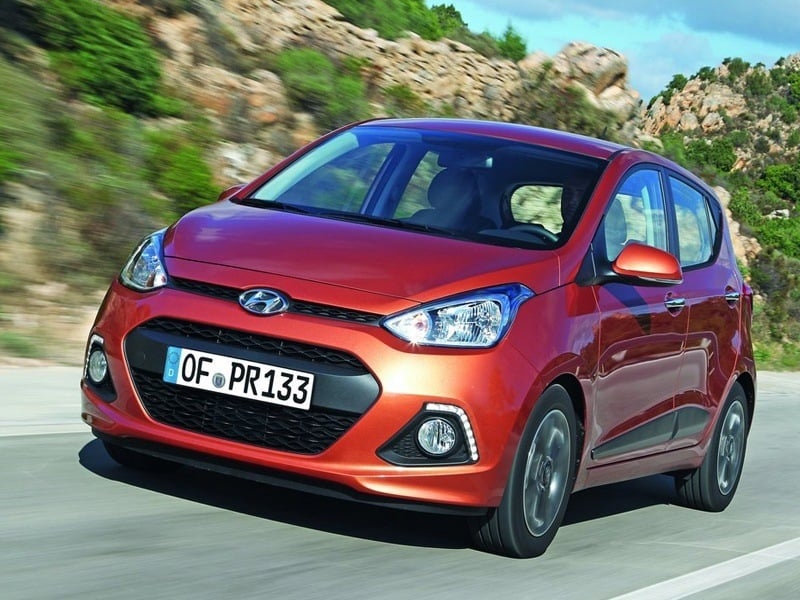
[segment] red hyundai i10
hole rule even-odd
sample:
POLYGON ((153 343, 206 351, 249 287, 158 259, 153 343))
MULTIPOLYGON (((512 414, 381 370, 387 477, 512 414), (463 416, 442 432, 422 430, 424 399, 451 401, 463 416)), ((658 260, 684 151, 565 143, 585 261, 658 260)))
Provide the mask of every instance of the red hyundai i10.
POLYGON ((370 121, 342 128, 305 147, 251 183, 227 190, 218 202, 193 211, 140 243, 110 288, 90 333, 82 382, 82 416, 116 462, 135 468, 159 468, 180 463, 319 493, 396 507, 466 515, 477 548, 515 557, 539 556, 553 540, 573 491, 657 473, 674 475, 679 498, 687 506, 718 512, 730 503, 739 482, 755 400, 755 370, 750 332, 752 294, 737 268, 723 211, 713 191, 689 172, 655 154, 577 135, 511 124, 430 119, 370 121))

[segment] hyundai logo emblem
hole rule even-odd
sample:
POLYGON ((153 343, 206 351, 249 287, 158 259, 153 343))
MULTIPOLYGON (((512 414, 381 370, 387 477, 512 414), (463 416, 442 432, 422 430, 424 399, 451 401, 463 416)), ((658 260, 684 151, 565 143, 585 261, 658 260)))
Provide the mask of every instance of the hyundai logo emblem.
POLYGON ((239 297, 239 304, 246 310, 257 315, 271 315, 280 313, 286 311, 289 306, 289 302, 287 298, 278 292, 267 289, 253 289, 243 292, 239 297))

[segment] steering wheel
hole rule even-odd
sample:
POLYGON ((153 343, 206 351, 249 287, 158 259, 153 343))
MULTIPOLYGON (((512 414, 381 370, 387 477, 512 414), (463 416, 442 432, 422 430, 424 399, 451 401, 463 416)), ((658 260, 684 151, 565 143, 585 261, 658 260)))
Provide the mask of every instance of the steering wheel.
POLYGON ((511 227, 508 229, 515 231, 520 231, 532 234, 552 243, 557 243, 559 239, 557 235, 539 224, 531 223, 526 224, 519 224, 511 227))

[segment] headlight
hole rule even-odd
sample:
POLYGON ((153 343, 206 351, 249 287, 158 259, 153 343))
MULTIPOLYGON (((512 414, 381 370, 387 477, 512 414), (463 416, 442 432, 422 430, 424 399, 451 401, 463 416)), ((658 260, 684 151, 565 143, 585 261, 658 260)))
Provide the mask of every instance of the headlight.
POLYGON ((511 284, 476 291, 438 302, 422 306, 384 319, 383 326, 393 334, 412 344, 439 346, 451 346, 467 348, 484 348, 493 346, 502 339, 509 327, 520 304, 534 295, 531 290, 521 284, 511 284))
POLYGON ((151 291, 166 285, 168 280, 162 257, 162 243, 165 230, 162 229, 150 235, 143 240, 132 254, 123 268, 120 275, 121 280, 124 285, 138 291, 151 291))

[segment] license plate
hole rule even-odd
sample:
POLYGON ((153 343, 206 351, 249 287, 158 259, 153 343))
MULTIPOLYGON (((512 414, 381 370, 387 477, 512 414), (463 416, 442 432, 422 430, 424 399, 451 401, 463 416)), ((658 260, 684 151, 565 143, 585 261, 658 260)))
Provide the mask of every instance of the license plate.
POLYGON ((163 377, 165 382, 289 407, 306 410, 310 408, 315 375, 310 373, 183 348, 170 346, 167 351, 163 377))

